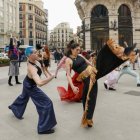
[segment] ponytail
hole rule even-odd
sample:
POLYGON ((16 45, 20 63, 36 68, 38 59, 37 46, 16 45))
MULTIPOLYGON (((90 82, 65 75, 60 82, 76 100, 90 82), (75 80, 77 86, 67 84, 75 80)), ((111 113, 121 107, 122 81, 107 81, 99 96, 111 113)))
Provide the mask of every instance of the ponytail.
POLYGON ((74 42, 74 40, 71 40, 67 46, 66 56, 68 57, 72 54, 71 49, 74 49, 78 47, 79 45, 79 44, 74 42))

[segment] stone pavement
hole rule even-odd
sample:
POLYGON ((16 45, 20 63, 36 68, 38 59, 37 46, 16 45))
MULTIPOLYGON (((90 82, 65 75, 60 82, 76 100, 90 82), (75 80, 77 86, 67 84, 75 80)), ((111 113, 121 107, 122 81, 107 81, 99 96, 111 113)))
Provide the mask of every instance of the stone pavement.
MULTIPOLYGON (((82 103, 73 103, 61 102, 56 88, 58 86, 67 86, 67 82, 64 71, 60 70, 59 74, 57 79, 55 79, 50 83, 40 88, 53 100, 53 102, 55 111, 58 124, 55 128, 56 132, 51 135, 37 135, 37 126, 38 116, 34 105, 30 99, 26 109, 23 120, 19 120, 14 117, 12 113, 8 108, 8 105, 10 105, 20 93, 22 89, 22 85, 14 85, 13 87, 9 87, 7 83, 8 77, 7 75, 8 71, 8 67, 0 67, 0 111, 1 109, 0 118, 0 140, 61 140, 133 140, 140 140, 140 87, 136 87, 136 82, 134 78, 130 76, 124 75, 120 80, 117 86, 117 91, 109 91, 105 90, 103 84, 105 77, 98 81, 98 95, 94 117, 94 127, 89 129, 85 129, 80 127, 80 123, 82 114, 82 103), (129 92, 128 95, 124 93, 129 92)), ((26 70, 26 63, 21 63, 20 72, 20 81, 22 81, 25 76, 26 70)), ((54 72, 56 65, 55 63, 52 63, 51 71, 54 72)))

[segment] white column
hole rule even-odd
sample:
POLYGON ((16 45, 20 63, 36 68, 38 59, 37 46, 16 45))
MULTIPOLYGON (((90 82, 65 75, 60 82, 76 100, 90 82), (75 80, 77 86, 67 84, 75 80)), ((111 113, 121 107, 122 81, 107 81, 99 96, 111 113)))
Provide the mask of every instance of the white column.
POLYGON ((84 18, 85 26, 85 48, 86 50, 90 50, 91 48, 91 34, 90 31, 91 33, 90 28, 90 23, 91 25, 90 21, 90 17, 86 17, 84 18))
POLYGON ((135 17, 132 16, 133 32, 133 43, 137 43, 137 47, 140 48, 140 20, 139 15, 139 11, 137 8, 137 11, 135 13, 135 17))

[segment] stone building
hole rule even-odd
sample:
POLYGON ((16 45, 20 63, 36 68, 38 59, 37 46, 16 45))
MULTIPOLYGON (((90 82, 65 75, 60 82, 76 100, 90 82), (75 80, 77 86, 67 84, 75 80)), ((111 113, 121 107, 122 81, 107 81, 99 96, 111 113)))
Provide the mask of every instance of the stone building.
POLYGON ((3 48, 10 43, 9 42, 11 36, 16 37, 20 36, 19 35, 19 0, 0 0, 0 47, 3 48))
POLYGON ((46 44, 47 42, 47 35, 48 11, 43 8, 43 4, 42 0, 20 0, 19 7, 19 23, 20 33, 19 31, 20 36, 20 40, 22 45, 28 45, 35 46, 37 44, 46 44))
POLYGON ((140 0, 75 0, 75 4, 78 11, 78 13, 83 23, 83 30, 85 38, 85 45, 86 49, 95 49, 100 50, 100 49, 109 38, 112 38, 121 45, 124 45, 123 42, 126 41, 130 47, 132 44, 136 42, 138 47, 140 48, 140 0))
POLYGON ((73 39, 73 29, 71 28, 70 27, 69 23, 65 22, 63 22, 59 24, 50 32, 50 39, 49 43, 50 42, 49 44, 50 48, 54 49, 55 48, 65 48, 69 42, 69 41, 73 39))

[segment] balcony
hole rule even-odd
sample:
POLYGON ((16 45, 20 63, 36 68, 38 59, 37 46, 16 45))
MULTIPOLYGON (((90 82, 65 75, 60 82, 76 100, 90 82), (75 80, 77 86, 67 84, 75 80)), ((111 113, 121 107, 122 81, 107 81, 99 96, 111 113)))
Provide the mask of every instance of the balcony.
POLYGON ((29 35, 29 38, 33 38, 33 36, 29 35))
POLYGON ((29 29, 33 29, 33 26, 29 26, 29 29))
POLYGON ((28 17, 28 20, 33 20, 33 17, 28 17))

